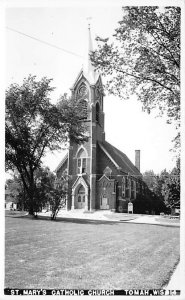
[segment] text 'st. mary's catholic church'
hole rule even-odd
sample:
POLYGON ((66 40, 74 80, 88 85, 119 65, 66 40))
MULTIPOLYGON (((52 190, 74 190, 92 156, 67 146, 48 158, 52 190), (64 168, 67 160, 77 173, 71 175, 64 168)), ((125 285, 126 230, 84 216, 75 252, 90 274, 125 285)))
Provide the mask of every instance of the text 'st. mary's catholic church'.
POLYGON ((91 33, 89 27, 88 32, 88 48, 86 61, 75 82, 71 90, 74 101, 79 100, 84 101, 84 106, 87 111, 87 116, 85 120, 88 130, 88 141, 80 145, 70 141, 70 146, 68 152, 56 169, 56 173, 58 178, 58 184, 60 184, 60 179, 66 172, 68 176, 68 186, 67 209, 83 209, 86 211, 90 211, 102 209, 115 210, 122 208, 122 211, 127 211, 128 202, 134 201, 138 192, 142 194, 143 185, 142 180, 142 176, 140 172, 140 151, 136 149, 136 166, 130 161, 126 155, 106 141, 105 140, 104 123, 103 100, 104 95, 102 83, 101 75, 97 73, 91 63, 89 53, 93 50, 92 45, 91 33))

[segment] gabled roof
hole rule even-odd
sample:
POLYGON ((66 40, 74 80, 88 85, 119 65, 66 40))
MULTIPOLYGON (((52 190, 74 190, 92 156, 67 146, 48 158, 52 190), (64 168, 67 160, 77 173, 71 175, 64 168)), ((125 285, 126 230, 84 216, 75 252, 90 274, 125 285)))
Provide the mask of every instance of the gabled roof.
POLYGON ((95 85, 100 79, 100 81, 102 84, 101 75, 97 73, 92 76, 92 74, 89 75, 88 73, 83 70, 83 67, 78 74, 78 76, 77 76, 75 81, 72 87, 71 86, 71 90, 74 90, 76 86, 81 79, 82 78, 88 82, 90 86, 91 85, 95 85))
POLYGON ((62 166, 66 161, 68 158, 68 153, 66 153, 66 154, 63 158, 62 160, 57 167, 54 172, 57 172, 62 166))
POLYGON ((89 186, 87 182, 83 176, 78 176, 74 183, 73 183, 72 187, 73 189, 76 188, 77 185, 80 184, 85 185, 86 188, 88 188, 88 186, 89 186))
POLYGON ((104 178, 109 181, 113 181, 112 182, 116 180, 114 179, 112 179, 108 178, 104 173, 99 180, 98 178, 98 181, 102 181, 104 178))
POLYGON ((124 172, 131 174, 129 175, 142 176, 142 175, 140 172, 129 159, 125 154, 109 143, 105 141, 103 142, 99 142, 99 146, 114 164, 116 167, 116 168, 120 169, 124 172))
MULTIPOLYGON (((134 176, 142 176, 142 174, 140 172, 129 159, 125 154, 109 143, 105 141, 103 142, 98 142, 99 145, 101 150, 105 153, 106 156, 110 159, 117 169, 134 176)), ((67 153, 57 167, 55 171, 56 172, 60 169, 67 160, 68 159, 68 155, 67 153)))

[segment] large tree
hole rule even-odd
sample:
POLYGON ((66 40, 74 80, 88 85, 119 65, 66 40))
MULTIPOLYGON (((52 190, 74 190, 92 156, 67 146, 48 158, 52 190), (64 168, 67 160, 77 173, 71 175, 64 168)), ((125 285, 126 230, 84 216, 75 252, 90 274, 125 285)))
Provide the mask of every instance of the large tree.
POLYGON ((138 99, 142 102, 144 110, 150 111, 157 107, 160 113, 167 115, 167 122, 175 124, 178 133, 174 139, 176 148, 180 147, 180 135, 179 131, 180 121, 180 17, 181 11, 180 7, 134 6, 129 7, 123 7, 123 17, 113 36, 113 42, 108 42, 108 39, 96 37, 99 45, 97 51, 93 52, 91 56, 92 61, 96 68, 100 70, 107 78, 107 82, 106 86, 109 92, 124 99, 128 99, 131 94, 137 94, 138 99))
POLYGON ((170 173, 168 177, 166 177, 162 186, 162 190, 161 190, 163 197, 164 197, 166 206, 171 209, 171 208, 180 207, 180 161, 178 158, 176 166, 170 173))
POLYGON ((6 137, 6 170, 18 170, 22 180, 29 202, 29 211, 32 215, 37 206, 36 183, 35 171, 40 168, 42 159, 48 150, 52 151, 60 148, 71 139, 75 140, 78 143, 82 142, 87 139, 84 134, 85 130, 83 123, 78 121, 82 118, 83 111, 74 99, 67 98, 67 95, 62 96, 56 105, 51 104, 49 96, 54 89, 51 85, 51 79, 43 78, 39 81, 37 81, 35 76, 30 76, 24 80, 22 85, 14 84, 10 85, 6 92, 6 127, 5 131, 6 137))

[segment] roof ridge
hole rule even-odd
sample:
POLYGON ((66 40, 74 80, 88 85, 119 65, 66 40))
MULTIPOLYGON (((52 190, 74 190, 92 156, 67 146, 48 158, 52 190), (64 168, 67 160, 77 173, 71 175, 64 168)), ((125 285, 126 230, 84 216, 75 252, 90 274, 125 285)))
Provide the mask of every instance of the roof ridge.
POLYGON ((56 168, 54 172, 57 172, 58 170, 66 160, 68 158, 68 154, 67 152, 59 164, 56 168))
POLYGON ((128 161, 124 161, 124 162, 129 169, 134 173, 136 173, 136 172, 140 174, 141 176, 142 174, 140 172, 135 166, 125 153, 124 153, 108 142, 106 141, 103 142, 106 144, 108 144, 108 146, 112 147, 117 153, 118 154, 122 161, 123 159, 122 155, 123 157, 124 155, 124 158, 128 161))
POLYGON ((119 166, 113 158, 111 154, 110 155, 109 151, 106 151, 108 150, 104 148, 103 143, 99 142, 98 143, 100 147, 108 157, 109 159, 110 157, 110 159, 116 167, 117 168, 119 168, 119 166))

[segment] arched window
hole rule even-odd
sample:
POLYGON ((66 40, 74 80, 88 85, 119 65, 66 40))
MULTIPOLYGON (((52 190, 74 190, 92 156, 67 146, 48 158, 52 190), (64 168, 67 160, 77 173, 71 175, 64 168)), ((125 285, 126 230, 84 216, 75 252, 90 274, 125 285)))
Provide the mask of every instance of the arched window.
POLYGON ((122 197, 125 198, 125 177, 123 177, 122 180, 122 197))
POLYGON ((100 106, 98 102, 96 104, 96 120, 99 124, 100 118, 100 106))
POLYGON ((82 195, 85 194, 85 189, 83 185, 82 184, 79 188, 78 193, 79 194, 81 195, 82 193, 82 195))
POLYGON ((87 172, 87 162, 86 151, 85 153, 84 149, 80 149, 79 153, 78 151, 77 160, 77 174, 82 174, 87 172))
POLYGON ((129 177, 127 175, 125 178, 125 194, 126 198, 130 198, 131 194, 131 181, 129 177))

